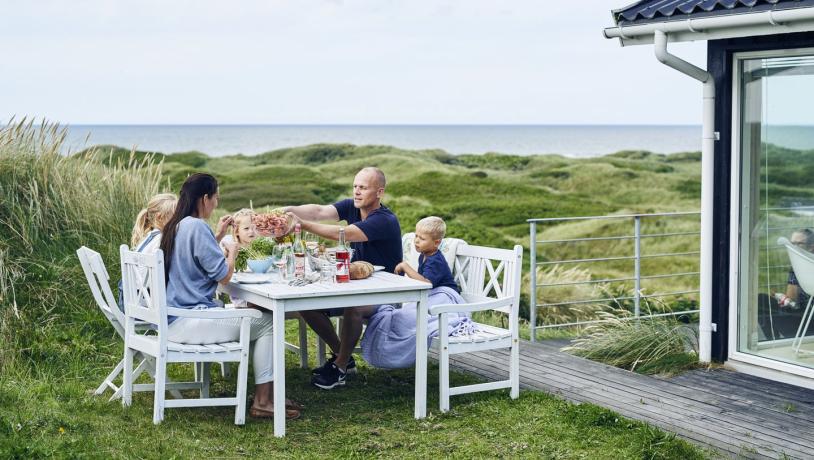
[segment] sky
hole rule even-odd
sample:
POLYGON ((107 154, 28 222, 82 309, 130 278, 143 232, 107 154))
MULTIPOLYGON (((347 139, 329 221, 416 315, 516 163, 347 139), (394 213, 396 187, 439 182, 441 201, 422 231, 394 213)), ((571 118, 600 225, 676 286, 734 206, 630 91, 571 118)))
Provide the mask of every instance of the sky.
MULTIPOLYGON (((655 61, 652 45, 621 47, 618 41, 605 39, 601 29, 613 25, 610 10, 626 6, 631 0, 542 1, 446 0, 244 0, 230 3, 222 0, 122 1, 115 0, 37 1, 4 1, 0 25, 0 123, 25 116, 73 124, 701 124, 701 84, 655 61)), ((705 42, 671 45, 672 52, 700 66, 705 67, 705 42)))

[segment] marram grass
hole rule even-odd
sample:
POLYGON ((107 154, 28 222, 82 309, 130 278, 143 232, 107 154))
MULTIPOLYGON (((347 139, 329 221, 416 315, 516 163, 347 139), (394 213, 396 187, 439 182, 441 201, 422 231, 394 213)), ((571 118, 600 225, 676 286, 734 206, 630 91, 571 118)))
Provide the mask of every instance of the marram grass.
POLYGON ((626 309, 617 309, 610 312, 599 312, 601 322, 588 326, 580 337, 563 349, 576 355, 633 371, 650 374, 662 373, 673 374, 694 366, 697 362, 697 332, 691 327, 672 316, 638 319, 626 309))
POLYGON ((0 274, 0 375, 18 360, 30 358, 40 350, 42 341, 49 341, 58 333, 61 321, 84 317, 84 310, 96 308, 86 301, 88 289, 74 251, 83 244, 102 254, 113 278, 118 271, 118 244, 128 241, 133 219, 138 211, 159 188, 160 168, 146 163, 134 165, 133 161, 106 166, 92 159, 65 156, 61 152, 66 131, 52 124, 22 120, 0 128, 0 274))

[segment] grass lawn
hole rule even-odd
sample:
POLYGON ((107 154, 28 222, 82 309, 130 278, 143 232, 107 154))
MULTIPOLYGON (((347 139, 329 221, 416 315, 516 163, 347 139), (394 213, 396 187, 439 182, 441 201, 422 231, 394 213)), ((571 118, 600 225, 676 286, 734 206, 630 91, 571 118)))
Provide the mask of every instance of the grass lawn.
MULTIPOLYGON (((540 392, 522 391, 519 400, 510 400, 507 390, 453 397, 451 412, 441 415, 437 409, 437 367, 431 363, 428 418, 413 420, 413 370, 387 371, 372 369, 360 363, 360 373, 343 388, 328 392, 308 385, 310 372, 295 367, 296 358, 288 353, 287 395, 306 406, 301 419, 287 423, 287 437, 281 440, 273 437, 273 422, 248 418, 245 427, 233 426, 233 408, 167 409, 163 424, 152 425, 152 393, 135 393, 131 408, 123 408, 119 402, 107 402, 110 390, 103 397, 90 394, 119 356, 111 354, 88 366, 83 374, 59 378, 57 373, 40 374, 39 378, 0 377, 0 458, 64 457, 73 458, 231 458, 242 457, 351 458, 377 456, 392 458, 414 457, 490 458, 501 457, 552 458, 703 458, 702 451, 652 427, 622 418, 611 411, 587 404, 575 405, 540 392)), ((215 371, 211 395, 233 394, 235 377, 225 380, 215 371)), ((171 374, 174 379, 192 378, 191 366, 173 365, 171 374)), ((474 378, 456 373, 452 383, 474 382, 474 378)))

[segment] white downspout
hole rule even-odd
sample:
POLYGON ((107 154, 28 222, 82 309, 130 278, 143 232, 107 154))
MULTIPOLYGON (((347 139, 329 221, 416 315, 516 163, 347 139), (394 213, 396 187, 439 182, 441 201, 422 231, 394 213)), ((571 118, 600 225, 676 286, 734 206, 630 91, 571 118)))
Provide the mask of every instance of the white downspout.
POLYGON ((714 145, 717 135, 714 128, 715 106, 715 86, 712 74, 667 52, 667 36, 662 30, 655 30, 654 35, 655 55, 660 62, 677 70, 703 83, 702 166, 701 188, 700 273, 700 311, 699 334, 699 362, 706 363, 711 361, 712 305, 712 259, 713 249, 712 240, 713 228, 712 217, 714 201, 714 145))

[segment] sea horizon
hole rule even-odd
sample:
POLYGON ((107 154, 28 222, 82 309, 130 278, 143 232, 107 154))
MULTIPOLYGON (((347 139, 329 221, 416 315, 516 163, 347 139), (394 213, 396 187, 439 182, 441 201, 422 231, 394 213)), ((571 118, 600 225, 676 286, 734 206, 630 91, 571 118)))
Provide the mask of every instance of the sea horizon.
MULTIPOLYGON (((385 145, 410 150, 440 149, 452 154, 473 154, 496 153, 520 155, 555 154, 576 158, 597 157, 625 150, 644 150, 664 154, 701 150, 701 125, 617 124, 316 124, 64 124, 67 131, 65 153, 73 153, 95 145, 112 145, 152 152, 171 153, 198 151, 214 157, 241 154, 250 156, 279 149, 326 143, 365 145, 385 145)), ((781 144, 791 148, 814 148, 814 126, 776 126, 769 134, 781 144)))

